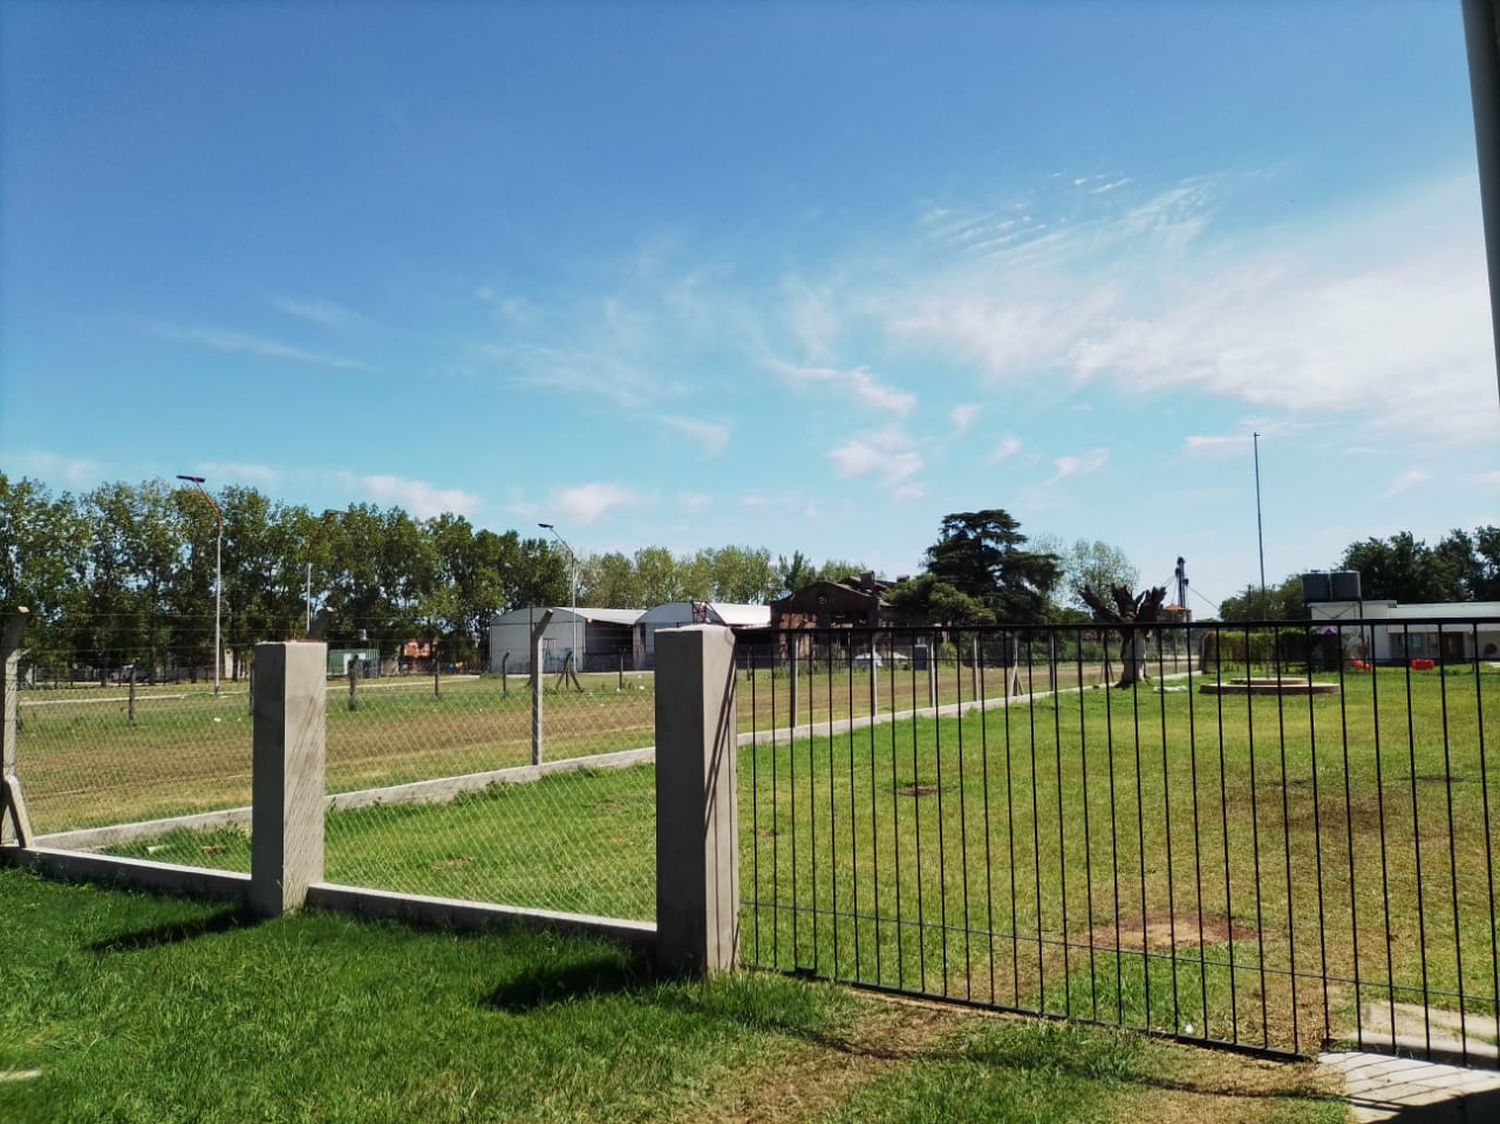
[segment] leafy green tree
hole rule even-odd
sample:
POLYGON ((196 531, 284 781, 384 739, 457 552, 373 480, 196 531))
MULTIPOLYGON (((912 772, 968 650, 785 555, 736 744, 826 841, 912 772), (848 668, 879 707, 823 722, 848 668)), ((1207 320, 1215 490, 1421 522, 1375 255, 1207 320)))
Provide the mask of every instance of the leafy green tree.
POLYGON ((778 598, 797 592, 814 581, 816 571, 811 562, 800 550, 795 550, 790 560, 783 556, 778 556, 776 567, 777 588, 774 595, 778 598))
POLYGON ((943 518, 939 539, 927 551, 926 573, 986 609, 998 623, 1033 623, 1045 620, 1052 591, 1062 576, 1062 568, 1055 554, 1026 550, 1027 538, 1019 530, 1019 523, 1001 508, 951 514, 943 518))
POLYGON ((1080 538, 1065 550, 1057 552, 1063 572, 1060 584, 1070 606, 1082 610, 1087 608, 1080 592, 1086 587, 1098 591, 1104 591, 1118 585, 1134 590, 1139 582, 1139 572, 1122 549, 1101 540, 1089 540, 1080 538))
POLYGON ((1465 599, 1463 575, 1451 552, 1436 552, 1409 532, 1401 532, 1384 540, 1372 538, 1349 545, 1340 564, 1345 568, 1361 572, 1362 594, 1366 599, 1390 599, 1406 603, 1442 602, 1465 599))
POLYGON ((1258 587, 1248 588, 1244 594, 1226 598, 1220 603, 1219 619, 1226 622, 1240 622, 1266 620, 1277 621, 1293 621, 1306 619, 1307 613, 1303 599, 1301 575, 1290 575, 1278 585, 1268 587, 1264 597, 1258 587))

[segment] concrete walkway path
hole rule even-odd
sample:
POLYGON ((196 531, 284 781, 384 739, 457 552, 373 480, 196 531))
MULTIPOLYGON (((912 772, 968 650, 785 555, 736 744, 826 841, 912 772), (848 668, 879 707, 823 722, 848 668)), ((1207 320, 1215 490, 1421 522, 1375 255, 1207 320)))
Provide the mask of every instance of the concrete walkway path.
POLYGON ((1441 1124, 1477 1124, 1500 1121, 1500 1070, 1473 1069, 1381 1054, 1352 1052, 1320 1054, 1319 1064, 1338 1071, 1342 1076, 1355 1120, 1361 1124, 1378 1121, 1403 1121, 1441 1124))

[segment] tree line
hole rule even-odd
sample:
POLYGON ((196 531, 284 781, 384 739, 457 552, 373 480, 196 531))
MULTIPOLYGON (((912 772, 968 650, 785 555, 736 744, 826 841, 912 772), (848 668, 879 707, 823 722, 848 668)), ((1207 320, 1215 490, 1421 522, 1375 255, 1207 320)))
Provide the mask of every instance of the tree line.
MULTIPOLYGON (((475 528, 465 517, 447 513, 421 520, 399 508, 360 504, 322 513, 272 499, 253 487, 227 486, 207 497, 195 488, 161 480, 107 483, 80 494, 54 493, 39 481, 0 474, 0 611, 6 618, 20 604, 32 610, 25 638, 34 662, 97 668, 212 666, 216 542, 222 513, 222 632, 233 675, 257 641, 301 637, 311 609, 333 608, 326 639, 335 647, 380 647, 385 655, 405 640, 437 641, 445 663, 486 660, 490 623, 497 614, 526 605, 567 605, 572 597, 573 561, 553 538, 475 528)), ((824 576, 835 580, 864 568, 838 559, 815 566, 802 552, 774 560, 767 549, 732 545, 681 556, 661 547, 585 556, 577 560, 578 604, 597 607, 646 607, 673 599, 763 602, 824 576)))
MULTIPOLYGON (((1500 601, 1500 526, 1482 525, 1471 531, 1455 528, 1432 546, 1404 531, 1383 539, 1374 536, 1348 545, 1335 568, 1360 572, 1362 597, 1368 600, 1392 600, 1405 604, 1487 601, 1500 601)), ((1224 621, 1295 620, 1307 617, 1300 575, 1291 575, 1263 593, 1255 587, 1221 601, 1220 616, 1224 621)))

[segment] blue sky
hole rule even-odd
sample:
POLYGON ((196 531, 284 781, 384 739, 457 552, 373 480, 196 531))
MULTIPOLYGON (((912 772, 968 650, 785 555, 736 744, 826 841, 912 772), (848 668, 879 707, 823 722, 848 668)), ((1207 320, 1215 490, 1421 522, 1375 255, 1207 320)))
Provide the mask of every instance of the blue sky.
POLYGON ((1333 564, 1350 540, 1408 529, 1424 537, 1500 519, 1500 425, 1460 11, 1457 2, 889 5, 27 4, 0 6, 0 467, 65 488, 192 471, 312 506, 398 502, 420 516, 451 508, 496 529, 553 521, 580 551, 746 543, 866 561, 891 574, 916 570, 944 512, 1004 506, 1032 533, 1117 542, 1155 583, 1185 554, 1197 592, 1214 601, 1257 577, 1251 431, 1261 442, 1268 577, 1333 564))

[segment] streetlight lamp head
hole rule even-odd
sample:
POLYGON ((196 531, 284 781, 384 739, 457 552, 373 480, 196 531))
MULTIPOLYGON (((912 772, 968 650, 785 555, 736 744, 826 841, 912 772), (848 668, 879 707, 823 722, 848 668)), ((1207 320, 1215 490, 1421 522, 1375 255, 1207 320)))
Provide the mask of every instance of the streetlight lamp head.
POLYGON ((553 524, 544 522, 540 522, 536 525, 540 528, 544 529, 555 530, 555 526, 553 524))
POLYGON ((179 474, 175 477, 180 480, 201 484, 205 483, 206 478, 199 476, 179 474))

